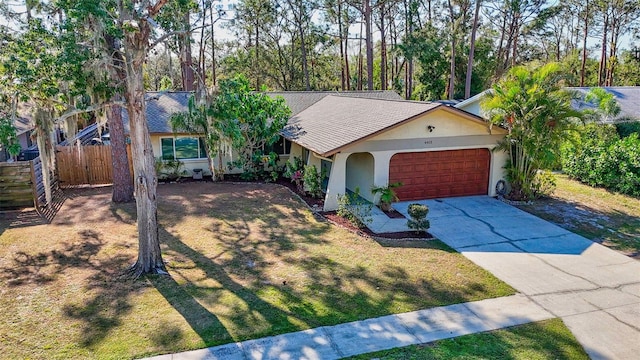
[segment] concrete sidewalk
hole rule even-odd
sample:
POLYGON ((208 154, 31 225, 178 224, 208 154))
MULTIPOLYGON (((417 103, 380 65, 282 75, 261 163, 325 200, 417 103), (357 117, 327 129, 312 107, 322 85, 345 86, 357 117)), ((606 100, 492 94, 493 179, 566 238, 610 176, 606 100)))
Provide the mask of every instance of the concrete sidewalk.
POLYGON ((498 329, 521 324, 553 318, 553 315, 522 294, 513 296, 491 299, 387 316, 286 334, 181 353, 158 356, 149 359, 160 360, 178 359, 189 360, 205 360, 292 359, 328 360, 399 347, 424 343, 474 333, 498 329))
MULTIPOLYGON (((640 262, 623 255, 518 209, 486 196, 421 201, 429 206, 430 232, 435 236, 502 280, 554 315, 560 317, 576 337, 592 359, 638 359, 640 355, 640 262)), ((405 214, 408 203, 394 204, 395 209, 405 214)))

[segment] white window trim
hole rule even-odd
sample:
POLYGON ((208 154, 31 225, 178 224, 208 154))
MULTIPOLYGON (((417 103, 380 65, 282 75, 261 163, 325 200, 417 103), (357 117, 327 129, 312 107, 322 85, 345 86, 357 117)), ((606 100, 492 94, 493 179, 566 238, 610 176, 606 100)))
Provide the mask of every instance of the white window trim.
POLYGON ((196 136, 198 135, 190 136, 187 135, 183 136, 160 136, 160 159, 164 159, 163 154, 164 156, 163 149, 163 139, 172 139, 173 160, 179 160, 185 162, 201 161, 207 159, 207 154, 200 154, 200 143, 202 136, 196 136), (198 142, 198 158, 188 158, 178 159, 176 155, 176 151, 175 140, 181 138, 195 138, 198 142))

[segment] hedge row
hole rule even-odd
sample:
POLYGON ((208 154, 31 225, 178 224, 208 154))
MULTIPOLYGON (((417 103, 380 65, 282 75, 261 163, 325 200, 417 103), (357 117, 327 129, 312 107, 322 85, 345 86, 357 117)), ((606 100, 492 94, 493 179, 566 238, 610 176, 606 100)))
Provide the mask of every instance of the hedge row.
POLYGON ((562 153, 562 166, 565 173, 572 177, 592 186, 604 187, 614 191, 635 196, 640 196, 640 140, 637 132, 631 133, 628 137, 621 138, 615 127, 610 125, 604 125, 588 124, 575 137, 564 146, 562 153))

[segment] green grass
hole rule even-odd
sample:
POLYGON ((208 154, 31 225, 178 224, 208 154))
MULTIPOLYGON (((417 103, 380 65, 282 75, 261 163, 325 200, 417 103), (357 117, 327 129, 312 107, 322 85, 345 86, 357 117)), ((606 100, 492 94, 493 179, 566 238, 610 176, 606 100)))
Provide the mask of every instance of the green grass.
POLYGON ((577 341, 559 318, 540 322, 527 324, 505 329, 490 332, 468 335, 421 345, 400 348, 357 356, 350 359, 408 360, 470 359, 511 359, 515 360, 570 359, 580 360, 589 358, 577 341))
POLYGON ((439 241, 399 241, 379 242, 359 236, 318 219, 285 189, 274 185, 246 185, 191 183, 159 186, 159 233, 164 258, 171 276, 151 276, 132 282, 118 277, 135 259, 137 248, 134 204, 110 204, 110 188, 76 191, 65 203, 52 224, 29 225, 28 221, 0 220, 0 353, 7 358, 56 359, 81 358, 120 359, 183 351, 396 313, 514 294, 514 290, 439 241))
POLYGON ((565 228, 636 259, 640 259, 640 199, 635 197, 611 192, 605 189, 592 187, 570 179, 563 175, 557 175, 557 188, 551 198, 538 200, 531 205, 520 206, 520 208, 544 219, 555 223, 565 228))

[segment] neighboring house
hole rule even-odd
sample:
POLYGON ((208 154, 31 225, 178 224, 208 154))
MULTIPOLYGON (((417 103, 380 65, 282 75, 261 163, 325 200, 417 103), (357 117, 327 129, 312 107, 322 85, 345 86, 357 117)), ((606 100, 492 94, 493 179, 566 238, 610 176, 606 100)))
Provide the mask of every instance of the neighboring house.
MULTIPOLYGON (((629 86, 627 87, 602 87, 608 92, 614 95, 620 107, 621 111, 618 116, 610 120, 611 122, 632 120, 640 121, 640 87, 636 86, 629 86)), ((485 93, 490 90, 486 90, 478 94, 455 105, 455 107, 477 115, 481 116, 480 102, 485 93)), ((593 88, 587 87, 571 87, 566 89, 577 91, 582 96, 582 100, 576 100, 572 102, 573 107, 577 110, 593 109, 597 106, 588 102, 584 101, 584 96, 593 88)))
MULTIPOLYGON (((31 139, 31 133, 34 127, 31 122, 29 118, 22 117, 18 117, 14 122, 14 126, 16 130, 17 139, 19 143, 22 150, 28 149, 33 143, 31 139)), ((10 159, 10 157, 6 149, 2 148, 0 151, 0 161, 6 161, 10 159)))
MULTIPOLYGON (((640 121, 640 86, 623 86, 619 87, 602 87, 609 93, 613 94, 620 107, 620 114, 614 118, 608 120, 612 122, 623 121, 640 121)), ((573 102, 574 108, 578 110, 591 109, 595 109, 596 106, 588 102, 582 100, 573 102)), ((569 89, 577 91, 584 97, 592 88, 586 87, 576 87, 574 88, 567 88, 569 89)))

